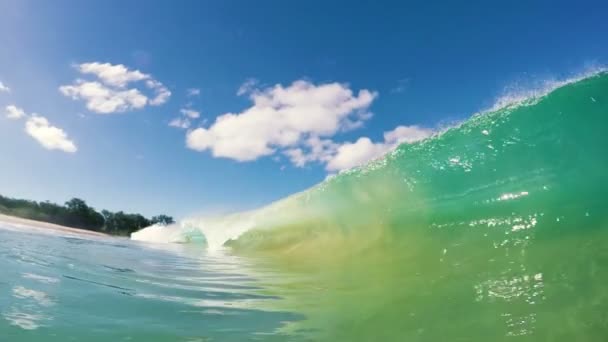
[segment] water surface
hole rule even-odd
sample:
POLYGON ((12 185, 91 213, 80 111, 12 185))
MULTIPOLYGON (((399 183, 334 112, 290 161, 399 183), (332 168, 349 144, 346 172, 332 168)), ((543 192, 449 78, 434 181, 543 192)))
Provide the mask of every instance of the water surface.
POLYGON ((277 331, 288 322, 301 319, 301 315, 284 311, 262 309, 279 298, 275 296, 263 294, 259 282, 252 274, 245 259, 217 252, 210 256, 201 246, 173 245, 144 245, 125 239, 67 235, 42 234, 12 229, 0 222, 0 340, 5 341, 223 341, 274 340, 282 335, 277 331))

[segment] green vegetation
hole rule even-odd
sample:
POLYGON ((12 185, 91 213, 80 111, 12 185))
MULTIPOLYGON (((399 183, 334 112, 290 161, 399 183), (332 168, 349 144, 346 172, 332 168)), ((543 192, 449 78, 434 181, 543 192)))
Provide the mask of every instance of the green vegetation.
POLYGON ((74 198, 66 202, 64 206, 53 203, 47 201, 41 202, 10 198, 0 195, 0 213, 23 218, 52 223, 72 227, 101 232, 114 235, 128 235, 133 232, 153 224, 168 225, 174 223, 173 217, 162 215, 155 216, 149 219, 139 214, 130 214, 120 211, 115 213, 105 210, 98 212, 93 208, 88 206, 84 200, 74 198))

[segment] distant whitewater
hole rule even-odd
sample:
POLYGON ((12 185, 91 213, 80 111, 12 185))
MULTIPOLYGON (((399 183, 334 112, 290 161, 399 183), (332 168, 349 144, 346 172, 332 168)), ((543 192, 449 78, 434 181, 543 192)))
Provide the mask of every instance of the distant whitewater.
POLYGON ((189 218, 171 227, 149 227, 131 235, 134 240, 183 243, 197 242, 204 243, 212 250, 229 246, 236 250, 296 250, 310 244, 332 245, 360 239, 366 247, 370 241, 398 238, 401 231, 414 229, 421 230, 469 229, 475 227, 514 233, 533 228, 539 232, 558 227, 596 227, 598 222, 605 222, 605 198, 607 187, 608 162, 606 125, 608 121, 608 75, 602 71, 561 82, 551 82, 539 90, 500 99, 494 108, 442 133, 420 142, 402 145, 382 158, 361 167, 344 172, 312 188, 257 210, 218 217, 189 218))

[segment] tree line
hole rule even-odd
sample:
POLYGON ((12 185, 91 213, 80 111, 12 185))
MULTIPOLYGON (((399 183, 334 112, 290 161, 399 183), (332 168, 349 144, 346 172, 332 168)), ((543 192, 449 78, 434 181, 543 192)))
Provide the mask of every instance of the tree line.
POLYGON ((112 212, 105 210, 98 212, 93 208, 87 205, 85 201, 78 198, 74 198, 66 202, 63 206, 47 201, 41 202, 5 197, 0 194, 0 213, 13 216, 78 228, 101 232, 114 235, 127 235, 138 230, 154 224, 165 225, 171 224, 175 222, 171 216, 163 215, 155 216, 151 218, 147 218, 140 214, 132 214, 121 211, 117 212, 112 212))

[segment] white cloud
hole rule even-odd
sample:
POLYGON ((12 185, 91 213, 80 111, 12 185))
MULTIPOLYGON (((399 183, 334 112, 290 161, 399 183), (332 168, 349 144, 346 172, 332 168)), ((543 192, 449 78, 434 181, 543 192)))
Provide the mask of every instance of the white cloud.
POLYGON ((68 96, 75 100, 85 100, 87 109, 102 114, 107 114, 127 111, 128 110, 144 108, 148 102, 148 98, 137 89, 117 90, 106 86, 98 82, 86 82, 82 80, 78 80, 72 85, 61 86, 60 91, 63 95, 68 96))
POLYGON ((200 112, 190 109, 181 109, 180 112, 185 116, 192 119, 196 119, 200 117, 200 112))
POLYGON ((336 172, 362 165, 385 154, 402 143, 410 143, 424 139, 430 136, 435 132, 434 130, 417 126, 399 126, 392 130, 384 133, 384 141, 378 142, 373 142, 369 137, 360 137, 357 141, 353 142, 337 143, 329 139, 325 139, 311 138, 304 142, 303 146, 287 150, 284 153, 296 167, 303 167, 307 164, 313 162, 318 162, 324 164, 327 171, 336 172))
POLYGON ((122 64, 113 65, 108 63, 91 62, 75 66, 83 75, 95 75, 98 80, 90 81, 79 79, 75 80, 73 84, 61 86, 59 89, 62 94, 76 100, 82 100, 86 102, 86 107, 91 111, 102 114, 118 113, 143 108, 147 105, 157 106, 166 103, 171 95, 171 91, 160 82, 154 79, 148 74, 143 73, 138 70, 130 70, 122 64), (145 81, 145 86, 153 91, 153 95, 146 95, 141 88, 134 87, 130 84, 141 81, 145 81))
POLYGON ((14 105, 9 105, 5 107, 6 117, 13 120, 17 120, 25 117, 27 119, 25 123, 25 132, 37 141, 45 148, 51 150, 61 150, 65 152, 72 153, 76 152, 77 148, 73 141, 69 139, 64 131, 58 127, 52 126, 46 118, 33 113, 29 115, 21 108, 14 105))
POLYGON ((77 148, 73 141, 68 138, 66 133, 61 129, 51 125, 46 118, 33 114, 26 122, 25 131, 37 141, 45 148, 51 150, 59 150, 70 153, 76 152, 77 148))
POLYGON ((367 137, 361 137, 353 142, 337 142, 333 139, 338 133, 361 127, 373 114, 368 110, 378 93, 364 89, 355 94, 346 84, 334 83, 316 85, 308 81, 298 80, 287 86, 277 85, 264 89, 257 88, 258 80, 250 79, 241 86, 237 94, 241 95, 248 94, 253 104, 239 113, 228 113, 221 115, 208 127, 197 128, 187 133, 186 143, 189 148, 199 151, 210 151, 214 157, 222 157, 242 161, 252 161, 264 156, 281 154, 286 156, 295 167, 303 167, 310 163, 321 163, 330 174, 361 165, 381 156, 402 143, 410 143, 424 139, 433 134, 434 130, 417 126, 399 126, 392 130, 384 133, 383 140, 376 142, 367 137))
POLYGON ((136 81, 142 81, 150 78, 150 76, 140 72, 139 70, 134 70, 132 71, 122 64, 114 65, 107 63, 91 62, 93 63, 84 63, 77 66, 78 70, 83 74, 91 74, 95 75, 104 83, 108 85, 123 88, 129 83, 136 81))
POLYGON ((311 162, 317 162, 326 163, 330 161, 337 151, 339 144, 336 143, 329 139, 321 139, 317 137, 311 137, 304 142, 304 146, 286 150, 284 153, 296 167, 302 167, 311 162))
POLYGON ((200 116, 200 112, 188 108, 184 108, 180 110, 182 116, 175 118, 169 122, 169 126, 184 129, 190 128, 191 124, 191 120, 198 119, 200 116))
POLYGON ((382 143, 374 143, 367 137, 362 137, 353 143, 345 143, 338 147, 335 154, 327 163, 326 168, 329 171, 339 171, 361 165, 386 153, 388 146, 382 143))
POLYGON ((256 87, 259 83, 258 79, 253 78, 249 78, 241 85, 237 91, 237 95, 240 96, 251 93, 256 87))
POLYGON ((385 143, 391 145, 397 145, 403 143, 410 143, 425 139, 435 133, 435 130, 418 126, 416 124, 411 126, 397 126, 394 130, 386 132, 384 134, 385 143))
POLYGON ((10 88, 0 81, 0 92, 8 92, 6 93, 10 92, 10 88))
POLYGON ((199 96, 200 94, 200 89, 196 88, 190 88, 188 89, 187 90, 187 96, 191 97, 194 96, 199 96))
POLYGON ((13 105, 9 105, 5 107, 5 113, 7 118, 13 120, 17 120, 25 116, 26 116, 26 114, 24 110, 20 108, 13 105))
POLYGON ((292 150, 309 138, 329 137, 340 131, 348 130, 361 125, 363 121, 372 116, 368 109, 377 94, 366 89, 360 90, 356 95, 346 84, 332 83, 316 85, 307 81, 299 80, 286 87, 279 85, 261 90, 255 89, 253 85, 248 85, 246 90, 239 90, 239 93, 248 93, 253 105, 240 113, 227 113, 219 116, 209 128, 197 128, 187 134, 187 147, 199 151, 210 150, 213 156, 229 158, 239 161, 248 161, 272 154, 279 150, 292 150))
POLYGON ((163 85, 162 83, 155 80, 149 80, 145 82, 147 86, 155 91, 156 96, 149 101, 150 105, 157 106, 161 105, 167 102, 171 95, 171 93, 168 88, 163 85))
POLYGON ((189 119, 187 118, 180 118, 178 117, 169 122, 169 126, 183 129, 187 129, 190 127, 191 123, 189 119))
POLYGON ((321 160, 326 162, 326 169, 329 171, 341 171, 362 165, 383 155, 403 143, 411 143, 425 139, 435 133, 433 129, 424 128, 415 126, 399 126, 392 130, 384 133, 384 142, 373 143, 368 137, 362 137, 353 143, 344 143, 337 148, 329 160, 321 160))

